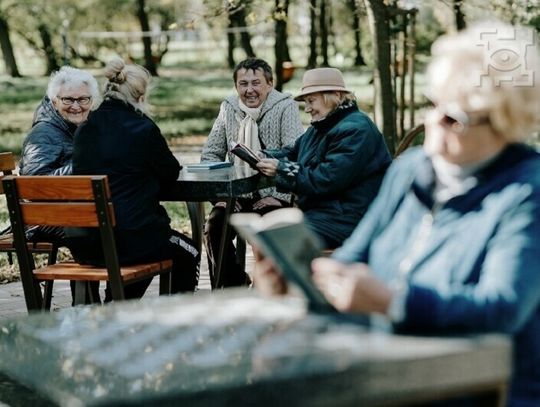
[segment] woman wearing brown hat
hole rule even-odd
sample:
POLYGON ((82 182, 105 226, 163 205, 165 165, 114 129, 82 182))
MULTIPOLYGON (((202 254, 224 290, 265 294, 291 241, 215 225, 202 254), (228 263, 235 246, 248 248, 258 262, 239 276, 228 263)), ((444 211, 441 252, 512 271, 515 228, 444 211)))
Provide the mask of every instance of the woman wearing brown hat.
POLYGON ((278 190, 295 193, 298 207, 303 210, 306 219, 311 228, 319 235, 325 247, 330 249, 338 247, 349 236, 364 214, 377 193, 385 171, 392 160, 381 134, 367 115, 358 109, 354 96, 345 86, 342 74, 337 68, 317 68, 304 73, 302 90, 295 99, 305 101, 305 111, 311 115, 311 125, 303 135, 292 145, 279 150, 262 150, 269 157, 261 160, 258 167, 263 174, 274 177, 278 190))

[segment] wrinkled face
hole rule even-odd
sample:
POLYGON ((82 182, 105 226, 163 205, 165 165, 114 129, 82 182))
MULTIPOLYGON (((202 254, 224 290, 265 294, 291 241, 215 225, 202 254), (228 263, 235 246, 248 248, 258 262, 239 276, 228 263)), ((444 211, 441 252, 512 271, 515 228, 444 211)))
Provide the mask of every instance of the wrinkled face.
POLYGON ((304 97, 305 107, 305 112, 311 115, 312 121, 317 121, 322 119, 328 115, 332 109, 326 105, 322 92, 317 92, 315 93, 309 94, 304 97))
POLYGON ((267 98, 268 94, 273 89, 273 84, 268 82, 265 77, 263 71, 259 69, 253 70, 240 69, 237 73, 237 77, 235 86, 241 101, 248 107, 253 108, 257 108, 261 106, 267 98))
POLYGON ((440 106, 436 106, 427 113, 425 121, 425 132, 424 149, 429 156, 439 156, 449 163, 460 165, 471 164, 482 160, 505 145, 506 141, 495 133, 491 126, 486 112, 462 112, 456 115, 455 109, 448 109, 440 106))
POLYGON ((79 125, 87 119, 92 103, 91 92, 87 85, 82 84, 81 86, 67 88, 61 87, 56 97, 52 101, 53 105, 59 113, 65 120, 74 124, 79 125))

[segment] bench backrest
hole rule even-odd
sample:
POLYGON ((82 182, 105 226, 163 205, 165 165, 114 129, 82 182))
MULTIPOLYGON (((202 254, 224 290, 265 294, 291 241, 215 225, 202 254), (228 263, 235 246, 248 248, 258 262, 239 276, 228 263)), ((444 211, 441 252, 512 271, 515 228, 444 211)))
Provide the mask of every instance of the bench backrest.
POLYGON ((78 227, 98 227, 105 222, 109 223, 114 227, 115 221, 109 188, 106 176, 6 176, 3 180, 4 187, 10 209, 15 215, 20 210, 20 219, 15 219, 25 225, 63 226, 78 227))
MULTIPOLYGON (((0 180, 6 175, 11 175, 15 169, 16 167, 14 158, 12 153, 10 152, 2 152, 4 153, 0 153, 0 180)), ((4 193, 3 192, 3 188, 1 182, 0 184, 0 194, 4 193)))

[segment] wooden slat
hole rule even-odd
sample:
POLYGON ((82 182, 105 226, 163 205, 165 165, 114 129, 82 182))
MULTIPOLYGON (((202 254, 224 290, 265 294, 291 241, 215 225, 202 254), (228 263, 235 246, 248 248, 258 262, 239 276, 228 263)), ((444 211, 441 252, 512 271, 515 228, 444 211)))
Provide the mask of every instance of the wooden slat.
MULTIPOLYGON (((41 242, 34 243, 28 242, 27 246, 30 251, 36 252, 48 252, 52 251, 53 247, 53 243, 41 242)), ((14 251, 15 249, 14 243, 12 239, 8 239, 0 238, 0 252, 14 251)))
POLYGON ((12 153, 10 152, 2 152, 4 153, 0 153, 0 171, 2 172, 7 171, 11 171, 15 170, 15 161, 12 153))
MULTIPOLYGON (((70 262, 60 263, 44 267, 34 271, 35 278, 40 281, 47 280, 65 280, 88 281, 104 281, 108 280, 108 276, 106 268, 102 268, 70 262)), ((162 271, 172 267, 172 259, 160 262, 127 266, 121 267, 121 274, 125 282, 132 280, 157 275, 162 271)))
POLYGON ((81 227, 95 227, 99 226, 95 205, 92 203, 73 202, 67 203, 32 203, 34 202, 26 203, 22 202, 20 205, 24 224, 29 225, 64 226, 81 227))
MULTIPOLYGON (((52 200, 56 199, 61 200, 65 199, 70 200, 93 200, 92 179, 102 179, 107 177, 105 176, 17 176, 16 181, 19 198, 30 200, 52 200)), ((106 194, 106 198, 110 200, 110 192, 107 187, 106 194)))

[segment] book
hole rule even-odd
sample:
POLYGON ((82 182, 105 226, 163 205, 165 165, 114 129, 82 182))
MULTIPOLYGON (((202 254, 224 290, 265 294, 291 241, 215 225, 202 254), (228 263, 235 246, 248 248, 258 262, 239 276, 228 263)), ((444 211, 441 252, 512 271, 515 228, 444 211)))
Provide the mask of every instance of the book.
POLYGON ((232 166, 232 163, 228 161, 223 161, 225 162, 205 162, 190 164, 186 165, 187 170, 190 172, 204 171, 217 169, 222 168, 224 168, 232 166))
POLYGON ((316 312, 336 312, 335 308, 330 304, 311 279, 311 261, 320 255, 322 246, 320 241, 314 232, 310 230, 304 221, 303 212, 297 208, 282 208, 270 212, 262 216, 254 213, 236 213, 231 215, 230 223, 245 240, 258 247, 265 256, 271 259, 286 279, 298 287, 306 297, 310 309, 316 312))
POLYGON ((231 146, 230 152, 249 164, 250 167, 258 171, 257 164, 260 160, 260 159, 256 152, 255 152, 244 144, 240 143, 235 144, 231 146))

